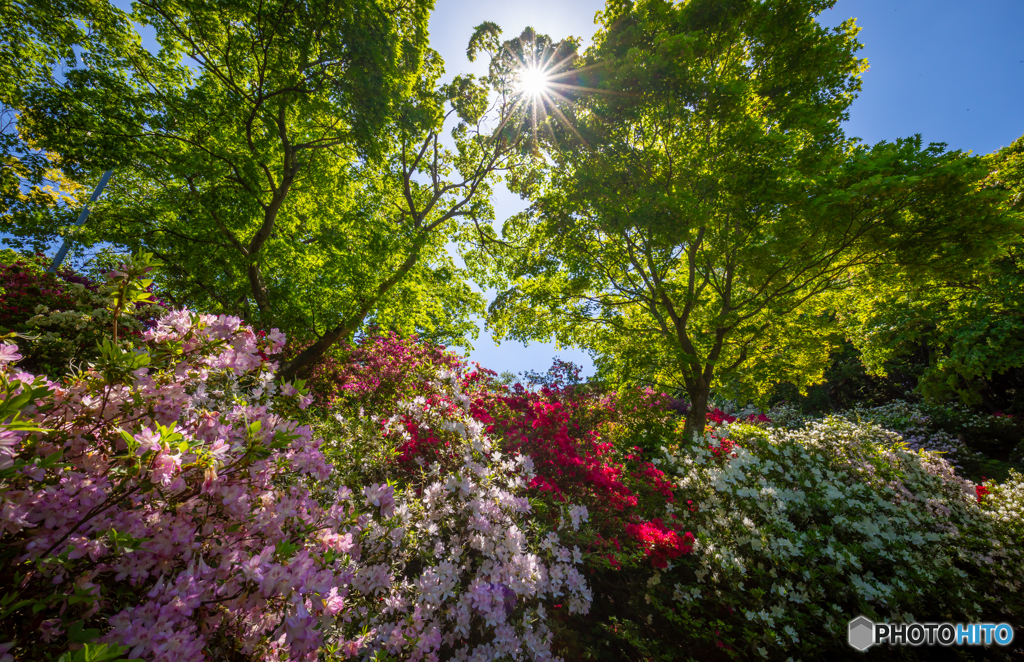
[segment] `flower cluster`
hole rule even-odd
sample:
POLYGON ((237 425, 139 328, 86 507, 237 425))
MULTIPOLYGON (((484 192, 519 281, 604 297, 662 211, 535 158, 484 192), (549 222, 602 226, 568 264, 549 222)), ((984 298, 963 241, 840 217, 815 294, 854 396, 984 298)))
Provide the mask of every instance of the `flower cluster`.
MULTIPOLYGON (((144 344, 130 352, 109 344, 93 368, 60 385, 12 368, 21 357, 14 344, 0 346, 0 379, 5 392, 0 460, 0 562, 20 587, 6 615, 39 614, 36 618, 5 619, 4 632, 14 653, 26 651, 38 635, 54 656, 69 646, 68 636, 87 625, 133 657, 162 661, 242 654, 265 660, 313 660, 325 646, 347 657, 389 653, 407 659, 552 659, 548 610, 564 604, 570 615, 588 612, 592 595, 581 571, 582 552, 564 545, 557 533, 533 520, 527 486, 534 476, 531 458, 499 452, 464 406, 440 407, 414 401, 400 406, 423 429, 444 440, 444 457, 414 473, 396 463, 384 469, 400 482, 353 483, 354 471, 336 471, 330 460, 343 464, 352 445, 342 437, 324 445, 309 428, 289 420, 311 401, 304 391, 272 381, 276 364, 268 361, 285 344, 281 333, 256 334, 237 319, 171 311, 143 336, 144 344)), ((433 383, 438 402, 466 403, 459 380, 444 372, 433 383)), ((403 444, 401 415, 375 424, 379 439, 403 444)), ((574 530, 588 518, 585 507, 570 508, 574 530)))
POLYGON ((1021 531, 1013 522, 1024 503, 1018 486, 994 487, 980 504, 974 484, 957 476, 950 464, 936 454, 908 450, 897 434, 879 427, 835 417, 792 431, 735 424, 729 428, 733 443, 730 454, 713 452, 722 442, 712 437, 669 447, 664 465, 691 506, 680 513, 687 527, 696 532, 695 553, 668 566, 672 597, 653 595, 667 624, 696 625, 710 612, 742 617, 725 619, 710 645, 729 646, 745 655, 775 658, 814 654, 843 646, 849 613, 863 613, 877 620, 1013 620, 1023 613, 1021 531))
POLYGON ((727 400, 717 403, 709 403, 709 410, 706 414, 706 420, 711 428, 727 427, 738 421, 749 424, 759 425, 772 423, 772 419, 756 407, 752 405, 742 408, 738 407, 736 401, 727 400))
POLYGON ((143 345, 129 352, 108 344, 92 368, 61 384, 13 368, 19 356, 11 344, 3 347, 0 376, 4 412, 0 415, 4 454, 0 488, 0 561, 6 586, 17 587, 6 603, 3 634, 15 655, 55 656, 69 645, 66 634, 93 625, 106 643, 126 646, 130 656, 154 660, 195 659, 207 651, 224 657, 239 653, 273 659, 314 659, 323 639, 316 624, 330 613, 328 596, 344 594, 353 580, 353 556, 326 550, 323 540, 349 535, 359 514, 321 507, 310 487, 332 473, 310 431, 282 415, 302 405, 300 398, 275 395, 273 368, 259 356, 278 352, 284 337, 276 331, 262 340, 236 319, 174 311, 145 333, 143 345))
POLYGON ((67 287, 68 283, 59 275, 45 273, 40 261, 20 257, 10 251, 4 251, 0 263, 0 292, 3 296, 0 300, 0 328, 13 328, 21 324, 35 313, 36 306, 41 305, 57 309, 74 307, 76 300, 75 292, 67 287))
MULTIPOLYGON (((45 270, 47 260, 43 258, 27 258, 4 250, 0 255, 0 333, 17 332, 27 337, 21 341, 22 369, 47 372, 52 378, 69 372, 74 364, 82 364, 95 358, 97 343, 110 332, 113 320, 106 297, 101 294, 99 286, 87 278, 66 270, 50 273, 45 270)), ((121 316, 120 325, 130 338, 138 339, 145 328, 151 327, 156 317, 164 311, 160 305, 144 305, 130 314, 121 316)))
POLYGON ((462 467, 443 476, 437 471, 427 471, 421 485, 410 485, 396 495, 390 518, 375 524, 363 552, 363 572, 356 575, 355 584, 366 606, 365 616, 353 618, 343 632, 369 632, 362 646, 367 650, 383 650, 402 659, 494 660, 503 658, 551 659, 551 633, 547 624, 547 608, 564 601, 571 613, 585 613, 590 607, 591 592, 577 565, 582 562, 579 550, 564 548, 555 532, 544 534, 530 522, 530 503, 523 495, 530 472, 530 459, 522 456, 503 459, 498 451, 468 452, 462 467))
MULTIPOLYGON (((354 344, 327 355, 314 365, 306 381, 318 407, 345 406, 383 411, 395 407, 400 400, 431 393, 429 386, 439 370, 457 370, 463 367, 458 356, 445 351, 443 347, 419 340, 415 337, 402 338, 393 333, 379 334, 372 328, 359 336, 354 344)), ((284 352, 285 357, 291 357, 306 347, 309 343, 289 342, 284 352)))
MULTIPOLYGON (((837 414, 853 422, 873 423, 898 433, 909 449, 941 453, 959 472, 969 474, 986 464, 986 453, 1002 454, 1020 442, 1021 432, 1015 419, 997 412, 991 415, 981 415, 965 406, 956 404, 930 405, 900 401, 894 401, 884 405, 872 407, 858 406, 837 414)), ((770 413, 773 426, 797 430, 814 418, 801 414, 794 406, 785 404, 774 407, 770 413)))
POLYGON ((677 532, 665 526, 660 518, 652 521, 640 524, 627 524, 626 529, 629 534, 638 540, 648 553, 654 567, 661 569, 666 568, 669 560, 693 551, 694 536, 690 532, 686 532, 683 536, 679 536, 677 532))
MULTIPOLYGON (((649 390, 623 397, 590 395, 571 386, 561 390, 546 386, 535 392, 517 386, 505 392, 483 396, 473 403, 472 410, 511 451, 525 453, 533 459, 537 474, 530 485, 555 505, 573 503, 585 505, 591 524, 586 535, 578 537, 581 545, 606 567, 618 568, 644 558, 654 567, 691 550, 681 542, 691 536, 665 507, 674 501, 674 487, 662 471, 646 459, 644 449, 629 438, 637 429, 623 425, 624 419, 669 419, 668 397, 649 390), (638 532, 664 531, 657 540, 642 536, 638 532)), ((556 512, 564 523, 565 506, 551 511, 556 512)))
MULTIPOLYGON (((565 544, 559 533, 537 521, 528 493, 535 475, 533 458, 500 450, 470 411, 466 375, 443 370, 426 383, 411 380, 417 390, 430 392, 398 403, 391 417, 363 413, 319 423, 329 440, 324 450, 339 461, 373 453, 371 462, 358 463, 349 471, 363 479, 387 476, 396 487, 375 483, 364 489, 365 504, 380 510, 382 517, 369 524, 360 562, 368 570, 356 576, 356 591, 348 597, 356 615, 340 631, 339 639, 353 641, 357 633, 363 633, 361 655, 380 650, 404 659, 492 660, 506 658, 551 659, 551 632, 547 623, 550 609, 564 606, 569 614, 586 614, 593 598, 582 571, 582 550, 565 544)), ((588 519, 586 507, 569 507, 572 532, 588 519)))

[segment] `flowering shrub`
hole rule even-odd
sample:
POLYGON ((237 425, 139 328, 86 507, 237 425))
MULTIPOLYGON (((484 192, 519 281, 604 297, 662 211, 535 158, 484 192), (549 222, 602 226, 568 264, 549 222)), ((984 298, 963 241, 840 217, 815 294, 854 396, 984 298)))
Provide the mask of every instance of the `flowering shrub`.
POLYGON ((366 536, 377 546, 364 546, 360 563, 375 568, 370 601, 358 606, 341 635, 363 633, 364 651, 383 651, 403 659, 495 660, 507 656, 541 660, 550 658, 549 610, 556 605, 576 614, 589 611, 591 592, 578 566, 583 560, 580 550, 566 546, 558 533, 536 520, 527 487, 534 476, 531 457, 502 452, 469 411, 474 381, 460 371, 437 370, 432 361, 401 363, 416 352, 401 351, 413 342, 385 336, 364 344, 363 364, 380 367, 375 379, 360 380, 334 401, 334 414, 315 423, 328 441, 324 450, 339 468, 331 480, 341 483, 372 483, 368 500, 388 481, 387 517, 370 525, 366 536), (375 402, 378 413, 369 413, 363 406, 375 402))
POLYGON ((748 423, 757 424, 766 424, 771 422, 770 418, 764 414, 759 412, 753 413, 741 412, 737 415, 731 415, 716 407, 706 413, 706 420, 712 424, 712 427, 717 427, 723 425, 730 425, 738 420, 748 423))
POLYGON ((255 333, 236 319, 172 311, 128 349, 105 341, 90 367, 58 383, 20 370, 17 345, 0 344, 0 659, 50 659, 85 644, 88 658, 309 660, 350 658, 427 660, 572 659, 674 658, 684 648, 704 658, 808 656, 845 648, 844 627, 851 613, 892 620, 1019 620, 1024 510, 1024 478, 1014 471, 1004 483, 963 481, 938 454, 910 450, 897 433, 836 417, 795 430, 757 426, 725 412, 703 438, 684 440, 676 401, 646 388, 609 395, 575 382, 532 390, 497 385, 488 371, 469 369, 454 356, 391 336, 363 340, 327 408, 307 410, 314 398, 299 384, 278 384, 272 376, 285 339, 278 332, 255 333))
MULTIPOLYGON (((401 486, 387 494, 380 506, 390 517, 370 525, 361 564, 373 570, 358 590, 380 602, 360 605, 344 632, 369 632, 362 643, 369 650, 383 650, 402 659, 494 660, 507 658, 550 659, 551 637, 547 611, 556 605, 573 614, 589 612, 592 594, 580 569, 581 550, 564 545, 559 535, 534 519, 526 487, 535 475, 530 457, 501 453, 466 409, 461 380, 454 373, 439 373, 430 399, 421 397, 399 404, 400 413, 383 420, 375 416, 337 421, 327 453, 338 458, 366 457, 366 449, 386 449, 377 459, 349 469, 350 477, 371 472, 388 473, 388 457, 393 477, 398 472, 401 486), (434 440, 433 453, 416 455, 422 461, 402 470, 403 447, 410 443, 409 418, 421 435, 434 440)), ((369 503, 386 488, 374 484, 364 492, 369 503)))
POLYGON ((719 441, 712 436, 668 448, 662 467, 675 478, 679 494, 690 506, 679 513, 688 528, 696 532, 695 554, 671 563, 656 583, 667 588, 648 592, 666 632, 685 629, 692 639, 706 633, 708 647, 736 655, 779 659, 845 650, 846 623, 860 613, 881 621, 1019 621, 1024 609, 1021 517, 1024 499, 1019 473, 979 500, 974 484, 957 476, 951 465, 935 453, 908 451, 897 434, 872 424, 856 424, 837 416, 793 431, 736 424, 729 429, 734 442, 728 453, 714 451, 719 441), (708 630, 709 617, 717 626, 708 630))
POLYGON ((108 342, 94 368, 60 385, 10 367, 19 357, 13 345, 5 345, 0 383, 4 391, 0 558, 5 587, 18 587, 4 598, 3 631, 20 653, 42 659, 69 646, 65 633, 82 632, 82 623, 103 632, 103 642, 128 646, 131 656, 157 660, 192 659, 204 650, 302 658, 316 655, 320 634, 311 629, 332 589, 345 590, 350 580, 344 557, 325 554, 321 540, 352 524, 347 515, 325 511, 302 485, 304 478, 324 479, 330 471, 309 431, 280 416, 294 401, 273 397, 272 369, 257 354, 278 349, 284 337, 273 333, 262 343, 235 319, 177 312, 168 315, 145 335, 146 346, 128 353, 108 342))
MULTIPOLYGON (((100 286, 89 279, 64 269, 54 274, 46 272, 48 260, 42 257, 27 258, 10 251, 1 251, 0 256, 0 334, 15 332, 27 337, 19 341, 23 359, 21 364, 24 369, 56 376, 68 373, 71 363, 82 364, 97 357, 96 349, 101 340, 111 332, 113 316, 108 307, 109 300, 101 291, 100 286)), ((119 323, 128 337, 137 339, 164 309, 158 305, 144 305, 129 314, 121 315, 119 323)))
POLYGON ((574 522, 583 517, 591 521, 578 541, 600 567, 618 568, 646 559, 655 567, 690 550, 691 535, 664 508, 674 500, 673 486, 659 469, 645 459, 644 449, 634 442, 634 435, 649 436, 637 419, 646 418, 661 430, 668 429, 667 397, 650 391, 601 397, 571 387, 560 389, 545 387, 535 393, 518 386, 502 393, 484 394, 471 406, 477 418, 488 425, 488 431, 500 437, 507 449, 530 455, 538 472, 530 485, 547 500, 552 524, 562 527, 567 517, 574 522))
MULTIPOLYGON (((681 528, 665 506, 674 496, 665 475, 647 460, 643 447, 655 448, 655 441, 682 420, 673 417, 672 400, 650 391, 632 391, 619 395, 602 395, 572 381, 531 391, 519 386, 506 388, 497 383, 492 372, 438 359, 404 362, 410 354, 397 339, 385 338, 363 345, 367 353, 360 360, 388 380, 358 379, 359 387, 345 390, 333 403, 332 413, 316 423, 341 471, 350 471, 349 483, 364 483, 398 479, 414 510, 426 487, 426 477, 459 476, 464 462, 459 439, 482 437, 503 457, 523 456, 533 468, 523 484, 530 526, 539 531, 556 532, 565 551, 561 556, 581 563, 579 581, 586 574, 590 588, 600 586, 600 596, 592 604, 616 603, 621 610, 638 595, 633 584, 649 576, 655 568, 691 551, 693 536, 681 528)), ((588 645, 578 635, 600 627, 605 619, 601 613, 587 613, 591 601, 566 595, 558 597, 549 613, 554 646, 575 657, 588 645)))
MULTIPOLYGON (((430 383, 439 370, 453 370, 462 368, 462 362, 456 355, 444 351, 444 347, 419 341, 416 337, 402 338, 393 333, 377 334, 372 331, 357 338, 353 346, 342 348, 326 356, 314 365, 307 377, 306 382, 317 406, 323 408, 335 406, 381 410, 393 409, 400 399, 430 392, 423 386, 430 383)), ((285 356, 291 358, 307 346, 302 343, 289 343, 285 350, 285 356)))
MULTIPOLYGON (((1001 414, 982 415, 963 405, 955 404, 933 405, 894 401, 885 405, 873 407, 857 407, 837 414, 853 422, 874 423, 899 434, 910 450, 925 450, 941 453, 961 474, 969 476, 994 475, 1004 478, 1009 468, 1024 461, 1024 444, 1021 439, 1023 430, 1015 419, 1001 414), (1020 446, 1015 456, 1011 449, 1016 445, 1020 446)), ((774 426, 797 429, 814 418, 802 414, 792 406, 784 405, 773 408, 770 413, 774 426)))
MULTIPOLYGON (((405 659, 494 659, 503 655, 551 659, 546 603, 565 602, 571 614, 588 610, 591 593, 577 568, 581 554, 562 545, 557 534, 531 522, 525 484, 533 477, 530 458, 503 456, 477 428, 457 430, 449 412, 416 414, 424 427, 437 426, 452 450, 453 465, 428 467, 397 487, 384 482, 352 486, 353 471, 335 471, 311 429, 288 420, 311 400, 301 389, 273 382, 274 365, 264 357, 280 352, 284 339, 277 331, 261 337, 235 319, 175 311, 163 317, 135 351, 125 351, 108 342, 95 366, 60 385, 13 368, 20 355, 12 343, 0 348, 0 386, 4 390, 0 480, 0 569, 7 592, 0 600, 2 653, 26 659, 48 659, 90 638, 129 656, 152 660, 246 657, 268 660, 315 660, 321 650, 341 658, 389 653, 405 659)), ((343 438, 326 447, 333 458, 337 449, 346 446, 343 438)))

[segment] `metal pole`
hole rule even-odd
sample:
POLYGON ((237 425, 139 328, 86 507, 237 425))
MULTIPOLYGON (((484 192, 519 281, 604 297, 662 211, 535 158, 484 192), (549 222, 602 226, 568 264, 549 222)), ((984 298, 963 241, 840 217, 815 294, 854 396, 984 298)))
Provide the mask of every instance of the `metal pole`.
MULTIPOLYGON (((113 170, 108 170, 102 175, 101 179, 89 200, 81 212, 75 224, 75 227, 81 227, 86 221, 89 215, 91 205, 94 204, 101 194, 113 174, 113 170)), ((71 243, 70 238, 65 238, 63 244, 58 252, 55 256, 47 272, 53 273, 58 269, 70 248, 71 243)))

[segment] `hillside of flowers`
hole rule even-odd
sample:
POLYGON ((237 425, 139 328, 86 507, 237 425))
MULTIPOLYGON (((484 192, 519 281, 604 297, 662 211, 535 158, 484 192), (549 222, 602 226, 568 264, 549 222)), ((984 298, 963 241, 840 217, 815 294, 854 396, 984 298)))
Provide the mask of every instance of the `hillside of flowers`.
POLYGON ((5 334, 0 349, 0 660, 76 661, 283 660, 619 660, 840 659, 852 653, 844 639, 848 619, 1020 623, 1024 608, 1024 475, 1011 471, 1006 481, 970 482, 931 437, 886 427, 901 411, 799 421, 793 412, 710 412, 705 433, 688 439, 681 434, 686 403, 651 389, 611 391, 573 379, 562 364, 533 384, 504 383, 493 373, 429 343, 388 333, 369 334, 305 381, 283 382, 274 375, 290 351, 283 333, 253 330, 239 319, 153 305, 139 264, 109 274, 100 288, 57 274, 28 291, 14 263, 4 266, 5 334), (65 318, 100 332, 100 344, 79 355, 25 332, 65 318), (84 297, 99 297, 96 315, 82 309, 84 297), (64 365, 49 375, 38 367, 64 365))

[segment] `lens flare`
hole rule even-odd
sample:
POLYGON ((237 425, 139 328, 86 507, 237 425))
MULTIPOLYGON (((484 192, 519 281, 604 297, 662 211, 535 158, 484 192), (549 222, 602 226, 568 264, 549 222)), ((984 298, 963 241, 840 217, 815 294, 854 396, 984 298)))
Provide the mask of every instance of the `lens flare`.
POLYGON ((549 88, 550 80, 547 72, 539 68, 529 67, 524 67, 519 74, 519 88, 524 94, 536 97, 545 93, 549 88))
POLYGON ((508 54, 513 58, 509 71, 512 75, 510 88, 504 88, 512 93, 512 113, 522 121, 519 128, 527 128, 531 131, 535 146, 541 132, 545 133, 550 140, 557 143, 559 139, 554 130, 556 124, 565 127, 582 144, 586 145, 586 141, 573 124, 573 120, 565 113, 574 105, 576 97, 582 94, 605 93, 603 90, 578 85, 578 74, 601 65, 593 64, 579 68, 574 66, 578 59, 575 46, 564 42, 556 43, 528 41, 523 34, 518 49, 507 45, 508 54))

